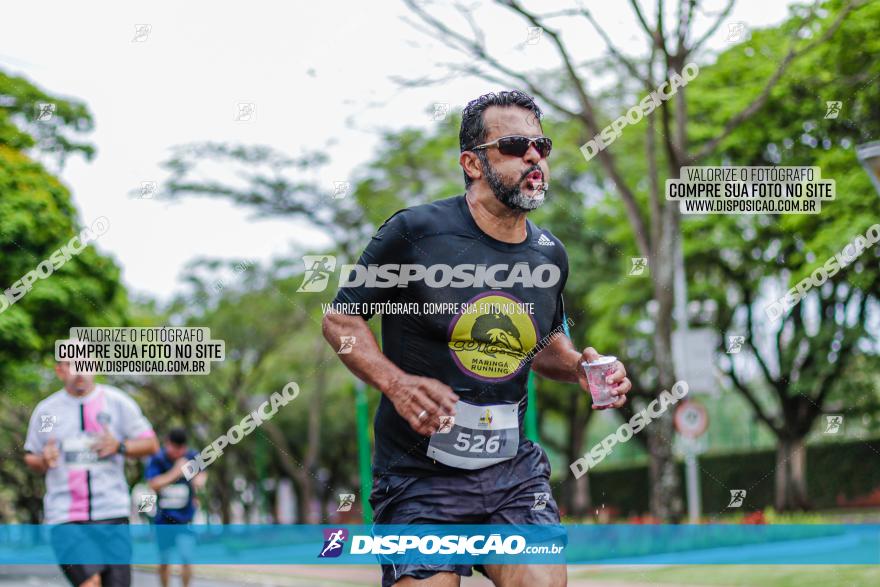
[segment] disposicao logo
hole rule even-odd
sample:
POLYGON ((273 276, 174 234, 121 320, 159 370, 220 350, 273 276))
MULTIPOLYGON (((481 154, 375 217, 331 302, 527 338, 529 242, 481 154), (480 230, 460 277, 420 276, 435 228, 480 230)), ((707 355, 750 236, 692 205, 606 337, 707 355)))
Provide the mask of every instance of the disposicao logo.
POLYGON ((344 543, 347 539, 349 535, 347 529, 324 529, 324 541, 322 550, 319 555, 319 558, 333 558, 338 557, 342 554, 344 543))

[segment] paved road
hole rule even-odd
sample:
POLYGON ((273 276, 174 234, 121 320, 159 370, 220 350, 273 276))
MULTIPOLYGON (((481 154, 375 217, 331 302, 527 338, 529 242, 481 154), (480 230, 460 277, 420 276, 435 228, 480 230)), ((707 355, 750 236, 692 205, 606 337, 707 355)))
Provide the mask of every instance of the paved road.
MULTIPOLYGON (((257 566, 213 565, 199 565, 191 587, 231 587, 235 586, 274 587, 373 587, 380 585, 379 567, 367 566, 345 566, 331 567, 312 565, 257 566)), ((0 568, 0 587, 70 587, 56 566, 8 566, 0 568)), ((650 583, 631 583, 600 581, 584 579, 569 579, 569 587, 653 587, 650 583)), ((152 567, 143 567, 135 569, 133 587, 159 587, 159 580, 152 567)), ((461 587, 491 587, 491 583, 476 571, 473 577, 462 579, 461 587)), ((591 568, 584 566, 570 566, 569 574, 591 568)), ((181 585, 178 578, 171 581, 173 587, 181 585)))
MULTIPOLYGON (((34 566, 10 567, 0 567, 0 587, 70 587, 70 585, 60 572, 57 567, 38 567, 34 566)), ((157 575, 151 572, 135 571, 132 587, 158 587, 159 583, 157 575)), ((231 582, 202 578, 195 578, 190 587, 230 587, 242 584, 239 582, 231 582)), ((172 585, 175 586, 179 585, 179 580, 173 580, 172 585)))

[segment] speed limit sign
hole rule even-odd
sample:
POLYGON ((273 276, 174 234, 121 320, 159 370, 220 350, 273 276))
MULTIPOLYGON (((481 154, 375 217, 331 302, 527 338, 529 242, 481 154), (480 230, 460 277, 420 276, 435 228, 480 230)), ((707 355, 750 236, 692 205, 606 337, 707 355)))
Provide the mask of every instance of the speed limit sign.
POLYGON ((694 439, 703 435, 708 427, 708 415, 704 406, 700 403, 694 400, 687 400, 679 405, 676 410, 674 416, 674 424, 677 431, 684 437, 694 439))

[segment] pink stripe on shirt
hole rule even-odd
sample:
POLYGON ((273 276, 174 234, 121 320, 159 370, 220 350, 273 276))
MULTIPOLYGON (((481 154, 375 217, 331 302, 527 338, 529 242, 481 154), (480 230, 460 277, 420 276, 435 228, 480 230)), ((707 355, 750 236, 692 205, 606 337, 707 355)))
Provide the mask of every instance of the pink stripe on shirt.
POLYGON ((89 494, 87 470, 70 470, 68 473, 68 485, 71 499, 68 516, 68 521, 81 521, 88 520, 89 516, 89 494))
POLYGON ((97 416, 103 409, 105 405, 105 396, 103 390, 97 390, 98 392, 94 398, 91 398, 83 404, 84 428, 86 432, 99 433, 103 433, 103 426, 97 421, 97 416))

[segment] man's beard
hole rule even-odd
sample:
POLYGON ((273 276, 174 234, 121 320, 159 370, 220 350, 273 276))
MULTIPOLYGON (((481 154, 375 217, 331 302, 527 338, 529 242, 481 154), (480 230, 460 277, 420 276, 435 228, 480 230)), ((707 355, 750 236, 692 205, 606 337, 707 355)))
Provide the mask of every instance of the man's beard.
POLYGON ((531 173, 537 170, 543 172, 539 166, 535 165, 526 171, 518 181, 508 184, 504 180, 492 167, 484 153, 478 152, 477 154, 485 170, 487 181, 495 196, 499 201, 512 210, 526 212, 536 209, 544 203, 546 194, 549 188, 548 183, 544 182, 541 190, 533 196, 528 196, 522 193, 520 186, 523 180, 531 173))

